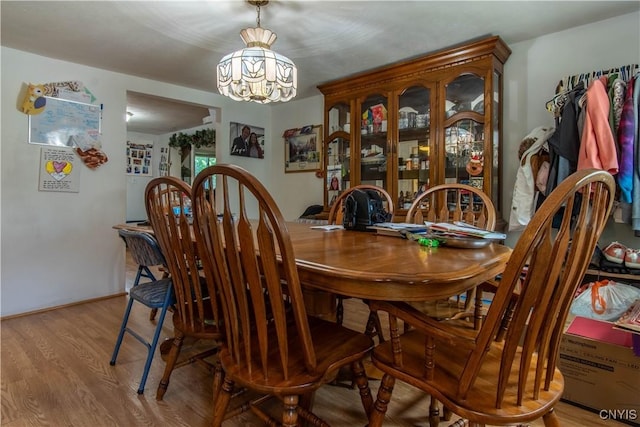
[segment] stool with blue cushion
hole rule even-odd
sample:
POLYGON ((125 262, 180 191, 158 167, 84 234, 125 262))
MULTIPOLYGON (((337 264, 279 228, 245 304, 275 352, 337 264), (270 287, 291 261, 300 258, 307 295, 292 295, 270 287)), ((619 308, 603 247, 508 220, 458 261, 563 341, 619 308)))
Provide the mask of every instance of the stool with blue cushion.
POLYGON ((146 381, 155 352, 166 313, 169 308, 175 301, 171 278, 156 279, 148 267, 160 265, 164 265, 164 258, 155 238, 147 233, 122 229, 118 234, 123 238, 134 261, 138 263, 139 267, 134 283, 129 292, 129 301, 126 309, 110 363, 113 367, 116 362, 117 357, 125 332, 127 332, 147 347, 147 356, 142 376, 138 390, 138 394, 143 394, 146 381), (152 309, 161 309, 160 314, 153 337, 150 342, 144 337, 127 326, 128 321, 134 300, 152 309), (146 277, 152 281, 139 284, 141 277, 146 277))

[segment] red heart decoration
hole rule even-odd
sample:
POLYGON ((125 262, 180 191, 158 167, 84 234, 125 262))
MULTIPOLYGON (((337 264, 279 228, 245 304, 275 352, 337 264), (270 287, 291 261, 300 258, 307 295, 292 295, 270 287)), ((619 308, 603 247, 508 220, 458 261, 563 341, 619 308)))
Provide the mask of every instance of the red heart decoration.
POLYGON ((67 163, 68 162, 65 162, 53 161, 53 166, 55 171, 58 173, 62 172, 65 167, 66 167, 67 163))

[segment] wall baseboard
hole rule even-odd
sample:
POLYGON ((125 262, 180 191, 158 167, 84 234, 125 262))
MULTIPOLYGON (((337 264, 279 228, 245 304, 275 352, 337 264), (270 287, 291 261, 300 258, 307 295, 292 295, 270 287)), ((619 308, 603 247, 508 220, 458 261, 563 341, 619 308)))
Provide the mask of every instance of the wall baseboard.
POLYGON ((0 321, 8 320, 21 317, 37 314, 60 309, 74 306, 89 303, 96 302, 109 299, 123 296, 128 294, 126 292, 122 292, 116 294, 95 298, 79 301, 67 304, 50 307, 46 308, 13 315, 4 316, 0 317, 0 321))

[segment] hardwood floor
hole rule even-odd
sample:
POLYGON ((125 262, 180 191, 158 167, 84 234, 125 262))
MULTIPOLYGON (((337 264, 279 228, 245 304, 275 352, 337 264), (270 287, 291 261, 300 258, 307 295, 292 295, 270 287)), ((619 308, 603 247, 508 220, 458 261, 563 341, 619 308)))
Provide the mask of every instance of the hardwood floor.
MULTIPOLYGON (((203 364, 191 364, 174 371, 168 390, 162 402, 155 401, 155 391, 165 365, 158 352, 153 362, 144 396, 136 393, 146 354, 144 347, 130 336, 125 337, 116 366, 110 366, 109 362, 127 299, 122 296, 1 321, 1 384, 0 388, 1 406, 0 424, 5 427, 56 426, 207 426, 212 422, 211 391, 212 375, 203 364)), ((366 422, 357 391, 337 386, 325 386, 317 392, 314 410, 333 426, 364 426, 366 422)), ((428 398, 421 393, 397 381, 385 426, 427 426, 428 398)), ((618 422, 600 420, 598 415, 561 402, 556 410, 563 426, 624 426, 618 422)), ((360 328, 366 318, 366 308, 359 300, 345 300, 345 325, 360 328)), ((135 303, 130 324, 141 332, 152 334, 155 324, 149 321, 149 310, 135 303)), ((250 413, 244 413, 225 422, 224 426, 258 426, 262 423, 250 413)), ((171 321, 169 317, 165 322, 162 339, 172 336, 171 321)), ((378 381, 371 380, 372 393, 377 393, 378 381)), ((539 420, 531 426, 543 426, 539 420)), ((441 426, 450 424, 442 421, 441 426)))

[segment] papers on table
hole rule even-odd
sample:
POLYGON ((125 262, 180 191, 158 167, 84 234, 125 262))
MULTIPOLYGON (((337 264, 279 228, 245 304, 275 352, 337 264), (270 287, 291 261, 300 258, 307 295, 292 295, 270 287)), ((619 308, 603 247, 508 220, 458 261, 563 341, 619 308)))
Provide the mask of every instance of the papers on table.
POLYGON ((340 230, 344 229, 345 228, 341 225, 335 224, 328 224, 324 225, 319 225, 309 227, 312 229, 327 231, 340 230))

